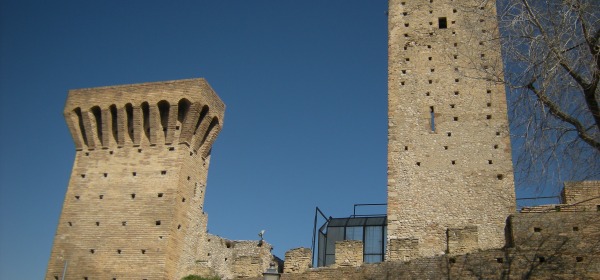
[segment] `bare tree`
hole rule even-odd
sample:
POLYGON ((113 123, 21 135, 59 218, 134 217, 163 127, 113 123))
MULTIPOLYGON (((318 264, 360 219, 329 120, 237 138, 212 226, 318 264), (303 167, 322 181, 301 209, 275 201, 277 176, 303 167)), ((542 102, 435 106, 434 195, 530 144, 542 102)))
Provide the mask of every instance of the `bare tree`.
POLYGON ((600 0, 498 0, 498 8, 500 31, 505 69, 504 81, 509 93, 508 97, 513 139, 517 161, 516 169, 517 177, 532 179, 543 184, 545 179, 553 181, 590 179, 600 177, 600 91, 599 87, 600 75, 600 0))

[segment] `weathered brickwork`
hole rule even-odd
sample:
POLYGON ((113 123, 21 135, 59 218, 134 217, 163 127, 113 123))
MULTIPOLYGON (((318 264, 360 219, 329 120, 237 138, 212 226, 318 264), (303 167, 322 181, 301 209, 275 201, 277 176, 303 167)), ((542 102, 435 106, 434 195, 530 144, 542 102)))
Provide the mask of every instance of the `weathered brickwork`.
POLYGON ((600 181, 584 181, 580 182, 565 182, 562 194, 562 203, 565 204, 579 207, 580 208, 585 211, 600 211, 600 181))
POLYGON ((494 77, 502 75, 499 43, 494 40, 498 34, 494 1, 451 0, 417 1, 389 0, 388 109, 388 260, 403 260, 421 256, 432 256, 448 253, 448 230, 474 226, 477 232, 470 235, 468 247, 463 241, 460 253, 481 249, 498 248, 503 246, 505 221, 508 215, 515 212, 515 199, 505 92, 503 85, 494 82, 494 77))
POLYGON ((335 246, 335 267, 342 267, 346 266, 355 267, 359 266, 363 264, 363 242, 356 240, 344 240, 342 241, 336 241, 335 246))
POLYGON ((286 252, 285 256, 284 273, 299 273, 307 271, 308 269, 312 267, 312 250, 308 248, 296 248, 286 252))
POLYGON ((201 247, 201 241, 206 239, 206 215, 202 211, 211 147, 223 123, 224 105, 203 78, 187 80, 75 90, 70 91, 65 107, 64 115, 74 140, 77 152, 50 258, 46 279, 62 279, 63 268, 67 266, 65 279, 179 279, 193 268, 201 247))

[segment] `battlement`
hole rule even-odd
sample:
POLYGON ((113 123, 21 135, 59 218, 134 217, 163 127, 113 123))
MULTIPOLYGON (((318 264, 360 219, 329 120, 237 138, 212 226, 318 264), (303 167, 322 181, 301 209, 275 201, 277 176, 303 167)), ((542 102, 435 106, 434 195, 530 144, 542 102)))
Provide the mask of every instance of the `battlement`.
POLYGON ((185 144, 203 157, 207 155, 213 142, 221 129, 224 113, 225 105, 204 79, 193 79, 93 88, 70 90, 65 106, 64 116, 78 151, 130 146, 144 146, 185 144))

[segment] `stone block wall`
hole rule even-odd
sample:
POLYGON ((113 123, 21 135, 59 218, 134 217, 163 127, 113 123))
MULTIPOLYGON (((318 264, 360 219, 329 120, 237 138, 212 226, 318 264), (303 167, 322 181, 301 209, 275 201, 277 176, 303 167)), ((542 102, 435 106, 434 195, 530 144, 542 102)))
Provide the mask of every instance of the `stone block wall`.
POLYGON ((468 227, 457 229, 448 229, 447 233, 448 237, 448 248, 447 253, 450 255, 460 255, 475 251, 479 249, 478 240, 478 230, 476 226, 466 226, 468 227))
POLYGON ((494 78, 503 76, 497 25, 495 2, 471 0, 457 1, 446 0, 420 1, 390 0, 388 22, 389 35, 388 70, 388 260, 402 260, 406 258, 444 254, 448 248, 447 230, 476 226, 478 230, 478 246, 469 246, 468 250, 499 248, 504 245, 504 227, 507 216, 516 210, 505 91, 503 85, 495 82, 494 78), (406 250, 400 255, 394 246, 396 240, 418 240, 415 253, 406 250))
POLYGON ((565 182, 563 190, 561 194, 562 196, 562 203, 564 204, 571 205, 575 204, 580 207, 585 211, 600 211, 600 181, 581 181, 579 182, 565 182))
POLYGON ((312 250, 308 248, 296 248, 286 252, 285 254, 284 273, 300 273, 306 271, 312 267, 312 250))
POLYGON ((359 266, 363 264, 363 242, 358 240, 345 240, 341 241, 336 241, 335 246, 335 266, 340 267, 348 266, 351 267, 355 267, 359 266))

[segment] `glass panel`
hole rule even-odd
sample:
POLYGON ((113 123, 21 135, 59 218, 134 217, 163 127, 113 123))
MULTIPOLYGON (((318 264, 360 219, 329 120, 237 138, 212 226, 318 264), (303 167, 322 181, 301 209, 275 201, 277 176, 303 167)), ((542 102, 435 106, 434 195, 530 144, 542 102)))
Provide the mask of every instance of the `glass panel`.
POLYGON ((336 241, 340 241, 344 239, 344 228, 342 227, 330 227, 329 229, 328 227, 327 240, 327 244, 326 246, 327 254, 335 254, 335 243, 336 241))
POLYGON ((386 217, 369 217, 367 220, 366 225, 369 226, 382 226, 386 224, 386 217))
POLYGON ((342 227, 346 225, 348 218, 334 218, 330 220, 328 224, 328 227, 342 227))
POLYGON ((326 240, 325 235, 320 232, 319 233, 318 254, 317 267, 324 266, 325 256, 325 246, 326 240))
POLYGON ((363 227, 347 227, 346 230, 346 240, 358 240, 362 241, 363 239, 363 227))
POLYGON ((334 264, 335 260, 335 255, 326 255, 326 259, 325 266, 330 266, 328 265, 334 264))
POLYGON ((383 244, 382 227, 380 226, 369 226, 365 228, 365 231, 364 254, 383 254, 382 248, 383 244))
POLYGON ((365 223, 367 219, 365 218, 352 218, 348 220, 347 226, 364 226, 365 223))
POLYGON ((382 255, 365 255, 364 260, 365 263, 373 263, 382 262, 382 255))

